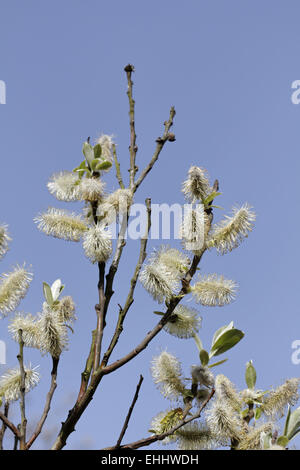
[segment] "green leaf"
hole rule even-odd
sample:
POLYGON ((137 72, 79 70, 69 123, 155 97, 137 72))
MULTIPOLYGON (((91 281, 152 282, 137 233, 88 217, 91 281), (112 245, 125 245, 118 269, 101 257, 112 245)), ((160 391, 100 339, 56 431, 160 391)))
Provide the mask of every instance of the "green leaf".
POLYGON ((283 435, 287 435, 288 431, 289 422, 291 414, 291 407, 292 406, 288 405, 288 410, 285 422, 284 430, 283 435))
POLYGON ((262 411, 260 407, 257 407, 255 410, 254 416, 255 420, 261 419, 260 418, 262 414, 262 411))
POLYGON ((212 349, 215 343, 221 335, 223 333, 228 330, 232 329, 233 327, 233 321, 228 324, 230 325, 227 325, 223 326, 216 331, 213 337, 212 342, 211 349, 212 349))
POLYGON ((51 288, 46 282, 43 282, 43 290, 44 296, 48 305, 51 307, 52 307, 53 303, 53 298, 51 288))
POLYGON ((93 159, 90 165, 90 167, 92 171, 96 171, 96 168, 99 163, 101 163, 101 160, 97 158, 96 158, 94 159, 93 159))
POLYGON ((91 163, 94 158, 94 152, 93 148, 88 142, 84 142, 82 150, 85 157, 88 163, 88 164, 90 168, 91 163))
POLYGON ((210 195, 205 198, 203 202, 205 206, 206 205, 207 205, 212 201, 218 196, 222 194, 223 193, 213 191, 210 195))
POLYGON ((253 390, 255 387, 257 377, 256 372, 256 371, 253 365, 252 360, 251 360, 246 364, 246 368, 245 377, 246 383, 249 389, 253 390))
POLYGON ((52 296, 54 302, 57 300, 63 290, 65 286, 63 285, 62 284, 60 279, 58 279, 52 284, 51 288, 52 296))
POLYGON ((289 440, 293 439, 300 431, 300 407, 299 407, 290 414, 286 428, 287 428, 285 434, 289 440))
POLYGON ((277 442, 276 443, 284 448, 286 447, 289 441, 289 439, 285 436, 280 436, 277 440, 277 442))
POLYGON ((244 333, 240 330, 233 328, 229 330, 220 335, 216 342, 214 344, 210 352, 210 357, 217 356, 221 354, 235 346, 244 336, 244 333))
POLYGON ((212 368, 222 364, 226 362, 227 362, 228 359, 224 359, 224 360, 219 361, 210 365, 207 366, 210 368, 212 368))
POLYGON ((202 365, 205 366, 208 364, 209 360, 209 355, 207 351, 203 349, 202 349, 199 354, 202 365))
POLYGON ((96 164, 95 170, 98 171, 109 169, 112 165, 113 164, 109 161, 105 160, 103 162, 98 164, 97 166, 96 164))
POLYGON ((249 412, 249 408, 246 409, 241 412, 241 416, 243 419, 247 417, 249 412))
POLYGON ((202 341, 201 341, 199 336, 195 333, 194 333, 193 337, 196 343, 197 349, 198 347, 199 353, 200 353, 203 348, 203 346, 202 341))
POLYGON ((154 311, 153 313, 158 315, 162 315, 162 316, 166 313, 158 311, 154 311))
POLYGON ((102 152, 102 148, 100 144, 96 144, 94 147, 94 157, 95 159, 99 159, 101 156, 102 152))

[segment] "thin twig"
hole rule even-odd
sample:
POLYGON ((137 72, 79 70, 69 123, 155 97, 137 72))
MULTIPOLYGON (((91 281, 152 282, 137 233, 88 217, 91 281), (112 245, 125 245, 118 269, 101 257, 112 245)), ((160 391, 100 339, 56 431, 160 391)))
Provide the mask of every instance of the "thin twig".
POLYGON ((46 398, 46 401, 43 413, 32 435, 28 441, 26 445, 27 451, 32 445, 41 432, 48 415, 51 406, 51 402, 57 385, 57 371, 59 360, 59 358, 52 357, 52 361, 53 365, 51 373, 51 383, 49 391, 46 398))
MULTIPOLYGON (((200 418, 202 412, 212 398, 216 390, 212 389, 211 393, 195 414, 186 419, 186 417, 192 406, 191 403, 187 405, 183 414, 183 418, 177 425, 173 426, 170 430, 165 432, 161 434, 154 435, 128 444, 123 445, 118 448, 123 449, 136 449, 150 445, 157 441, 161 441, 167 437, 174 434, 177 430, 196 419, 200 418)), ((103 449, 101 450, 115 450, 116 446, 103 449)))
POLYGON ((137 401, 139 393, 143 380, 144 379, 142 375, 140 375, 140 377, 133 400, 130 407, 127 415, 122 429, 119 437, 115 447, 116 447, 117 450, 120 446, 126 431, 128 427, 129 421, 135 405, 137 401))
POLYGON ((133 98, 133 94, 132 90, 133 86, 132 78, 132 74, 134 71, 134 65, 128 64, 124 69, 127 75, 128 87, 127 93, 129 101, 129 106, 130 128, 130 147, 129 145, 130 157, 130 187, 132 190, 134 186, 135 174, 137 170, 135 162, 136 160, 136 154, 138 149, 136 145, 135 119, 135 102, 133 98))
MULTIPOLYGON (((2 426, 0 430, 0 450, 3 450, 3 440, 5 432, 6 432, 7 426, 4 422, 2 422, 2 426)), ((9 402, 5 402, 4 407, 4 415, 7 419, 8 418, 9 406, 9 402)))
POLYGON ((77 400, 78 403, 80 401, 82 396, 86 390, 89 380, 93 366, 94 358, 95 344, 96 334, 96 330, 92 330, 92 341, 89 355, 86 361, 86 365, 84 370, 81 375, 81 384, 77 400))
POLYGON ((120 166, 119 162, 118 162, 116 150, 116 146, 114 143, 112 147, 113 151, 113 156, 116 169, 116 176, 119 183, 121 189, 125 189, 125 185, 124 185, 121 173, 120 166))
POLYGON ((98 290, 99 300, 99 304, 96 304, 95 308, 97 315, 97 323, 95 343, 94 358, 94 363, 93 368, 95 372, 100 364, 101 347, 103 335, 104 325, 105 327, 104 321, 104 317, 105 295, 104 291, 105 267, 105 262, 98 262, 99 273, 98 290))
POLYGON ((24 366, 24 356, 23 352, 24 348, 24 343, 22 335, 22 331, 21 329, 18 331, 19 335, 19 353, 17 357, 19 362, 21 378, 20 383, 20 408, 21 414, 20 437, 20 450, 25 450, 26 446, 26 431, 27 423, 25 405, 25 384, 26 374, 24 366))
POLYGON ((119 313, 118 320, 115 331, 109 346, 106 352, 103 357, 101 367, 106 366, 110 356, 112 353, 118 341, 119 337, 123 330, 123 324, 126 316, 130 307, 134 301, 133 296, 137 281, 141 268, 146 257, 146 249, 148 240, 148 236, 151 226, 151 199, 147 198, 145 202, 147 210, 147 225, 145 234, 141 240, 140 251, 138 261, 130 284, 130 288, 125 304, 124 308, 120 307, 119 313))
POLYGON ((152 168, 157 160, 164 146, 167 141, 174 141, 175 139, 174 134, 170 134, 169 131, 173 124, 173 120, 175 116, 176 112, 174 107, 171 107, 168 121, 164 122, 165 129, 162 137, 159 137, 156 141, 157 145, 153 155, 149 163, 141 173, 134 185, 133 190, 135 192, 152 168))
POLYGON ((5 426, 11 430, 18 439, 20 439, 20 433, 17 427, 10 421, 6 415, 1 412, 0 413, 0 417, 1 421, 5 424, 5 426))

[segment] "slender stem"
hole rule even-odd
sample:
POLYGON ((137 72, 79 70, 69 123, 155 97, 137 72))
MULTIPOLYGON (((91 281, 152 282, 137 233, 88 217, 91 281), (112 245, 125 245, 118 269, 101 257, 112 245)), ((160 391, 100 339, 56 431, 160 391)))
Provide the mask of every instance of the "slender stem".
POLYGON ((148 239, 148 235, 150 230, 151 224, 151 199, 147 198, 145 202, 147 210, 147 226, 145 234, 141 240, 140 251, 138 261, 130 284, 130 288, 125 304, 124 308, 120 308, 117 325, 113 336, 109 346, 106 352, 103 357, 101 367, 106 366, 110 356, 114 349, 123 330, 123 324, 126 316, 130 307, 134 301, 133 296, 139 274, 144 261, 146 257, 146 250, 148 239))
POLYGON ((157 138, 156 143, 157 143, 156 148, 152 157, 150 161, 140 175, 135 183, 133 189, 135 193, 137 189, 143 181, 152 168, 156 162, 164 146, 167 141, 175 141, 175 135, 168 133, 173 124, 173 120, 175 116, 176 112, 174 107, 171 107, 168 121, 164 122, 165 129, 162 137, 157 138))
MULTIPOLYGON (((3 450, 3 440, 5 432, 6 432, 7 426, 4 422, 2 422, 2 426, 0 430, 0 450, 3 450)), ((5 402, 4 407, 4 415, 7 419, 8 418, 9 406, 9 402, 5 402)))
POLYGON ((20 383, 20 408, 21 414, 20 437, 20 450, 25 450, 26 446, 26 431, 27 423, 25 405, 25 391, 26 387, 25 384, 26 374, 24 366, 24 342, 22 336, 22 331, 20 328, 19 332, 19 353, 17 357, 19 362, 21 378, 20 383))
POLYGON ((117 450, 120 446, 126 431, 128 427, 129 421, 131 417, 133 410, 138 398, 139 392, 144 378, 141 374, 140 377, 138 384, 136 388, 136 391, 127 415, 122 429, 119 437, 115 447, 116 447, 117 450))
POLYGON ((4 413, 0 412, 0 418, 4 425, 11 430, 18 440, 20 439, 20 433, 18 429, 8 418, 8 408, 6 413, 6 408, 4 413))
POLYGON ((105 272, 105 262, 98 262, 99 276, 98 287, 99 303, 95 307, 97 315, 97 323, 95 343, 94 360, 93 370, 96 371, 98 367, 100 362, 101 348, 104 328, 105 326, 104 310, 105 302, 104 284, 105 272))
POLYGON ((119 162, 118 162, 116 150, 116 146, 114 143, 112 147, 113 151, 113 156, 116 169, 116 176, 119 183, 121 189, 125 189, 125 185, 124 185, 121 173, 120 166, 119 162))
POLYGON ((96 330, 92 330, 92 341, 89 355, 86 361, 86 365, 84 370, 81 375, 81 384, 77 400, 77 402, 79 402, 87 388, 89 380, 93 366, 95 353, 95 348, 96 330))
POLYGON ((133 65, 129 64, 124 68, 127 75, 128 87, 127 93, 129 101, 129 106, 130 128, 130 144, 129 148, 130 154, 130 188, 133 189, 134 185, 135 176, 137 169, 135 164, 136 158, 136 154, 138 149, 136 145, 135 119, 135 102, 133 98, 133 94, 132 89, 133 89, 132 74, 134 71, 133 65))
MULTIPOLYGON (((212 398, 216 390, 212 389, 211 393, 195 414, 186 419, 186 417, 193 405, 190 403, 187 404, 183 414, 183 419, 176 425, 169 430, 163 433, 151 436, 119 447, 119 448, 124 449, 136 449, 150 445, 157 441, 161 441, 167 437, 174 434, 177 430, 196 419, 200 418, 202 412, 212 398)), ((116 446, 112 447, 103 449, 104 450, 115 450, 116 446)))
POLYGON ((28 441, 26 445, 27 451, 32 445, 41 432, 48 415, 49 411, 50 411, 51 403, 55 390, 57 386, 57 373, 59 358, 52 357, 52 365, 53 363, 51 374, 51 383, 49 391, 46 398, 46 401, 43 413, 32 435, 28 441))
POLYGON ((18 437, 18 440, 20 437, 20 433, 16 426, 1 412, 0 413, 0 418, 5 425, 18 437))

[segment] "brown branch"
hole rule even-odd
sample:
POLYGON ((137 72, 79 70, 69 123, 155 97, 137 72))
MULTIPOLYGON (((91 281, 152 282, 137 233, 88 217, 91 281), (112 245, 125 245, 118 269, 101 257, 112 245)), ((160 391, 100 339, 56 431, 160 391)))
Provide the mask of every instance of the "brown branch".
POLYGON ((147 198, 145 202, 147 210, 147 225, 145 234, 141 241, 139 257, 135 270, 134 274, 131 280, 130 290, 127 297, 124 308, 120 307, 119 315, 118 320, 115 331, 109 346, 106 352, 103 357, 101 367, 106 366, 110 356, 114 349, 123 330, 123 325, 124 321, 129 309, 134 301, 133 296, 139 274, 144 261, 146 257, 146 250, 148 239, 148 235, 150 230, 151 224, 151 199, 147 198))
POLYGON ((31 447, 34 442, 41 432, 48 415, 49 411, 50 411, 51 403, 55 390, 57 386, 57 371, 59 360, 59 358, 52 357, 52 363, 53 365, 51 373, 51 383, 49 391, 46 398, 46 401, 43 413, 32 435, 25 446, 27 451, 31 447))
POLYGON ((96 330, 92 330, 92 340, 89 355, 86 361, 86 365, 84 370, 81 375, 81 384, 77 400, 77 402, 79 402, 85 391, 86 391, 91 373, 93 366, 95 352, 95 348, 96 330))
POLYGON ((19 335, 19 353, 17 357, 19 362, 21 378, 20 383, 20 408, 21 414, 20 437, 20 450, 25 450, 26 446, 26 431, 27 423, 25 407, 25 395, 26 383, 25 385, 26 374, 24 366, 24 353, 23 355, 24 347, 24 343, 22 335, 22 331, 21 329, 18 331, 19 335))
POLYGON ((170 134, 169 131, 173 124, 173 120, 175 116, 176 112, 174 107, 171 107, 168 121, 164 122, 165 129, 162 137, 159 137, 156 141, 157 145, 151 160, 142 172, 138 178, 134 185, 133 190, 135 192, 152 168, 157 160, 167 140, 168 141, 174 141, 175 139, 174 134, 170 134))
POLYGON ((136 145, 135 119, 135 102, 133 98, 132 87, 133 89, 133 83, 131 78, 134 71, 134 65, 128 64, 124 69, 127 75, 128 87, 127 93, 129 101, 129 106, 130 128, 130 147, 129 145, 130 157, 130 188, 133 189, 134 185, 135 176, 137 169, 135 164, 136 158, 136 154, 138 149, 136 145))
POLYGON ((118 162, 116 150, 116 146, 114 143, 112 147, 113 151, 113 156, 116 169, 116 176, 119 183, 119 185, 121 189, 125 189, 125 185, 124 185, 121 173, 120 166, 119 162, 118 162))
MULTIPOLYGON (((200 418, 202 412, 212 398, 215 392, 213 388, 209 396, 201 406, 197 412, 193 415, 187 419, 186 417, 192 406, 191 403, 187 405, 183 414, 183 418, 177 425, 173 426, 170 430, 165 432, 161 434, 155 435, 127 444, 123 445, 118 448, 123 449, 136 449, 150 445, 157 441, 161 441, 167 437, 175 433, 177 430, 196 419, 200 418)), ((107 450, 111 451, 116 449, 116 446, 103 449, 101 450, 107 450)))
POLYGON ((0 413, 0 418, 1 420, 5 425, 7 427, 11 430, 18 439, 20 439, 20 433, 16 426, 10 421, 6 415, 1 412, 0 413))
POLYGON ((144 379, 142 375, 140 375, 140 377, 133 400, 130 407, 127 415, 122 429, 119 437, 115 447, 117 450, 120 446, 126 431, 127 430, 129 421, 135 405, 137 401, 139 393, 143 380, 144 379))
POLYGON ((101 348, 103 336, 103 333, 105 325, 104 313, 105 299, 104 286, 105 266, 105 262, 99 262, 98 265, 99 273, 98 290, 99 300, 99 304, 96 304, 95 308, 97 316, 97 323, 94 353, 94 361, 93 370, 96 371, 98 367, 100 362, 101 348))
MULTIPOLYGON (((5 423, 3 421, 0 431, 0 450, 3 450, 3 441, 4 435, 6 431, 7 427, 5 423)), ((8 418, 9 406, 9 402, 5 402, 4 407, 4 415, 7 419, 8 418)))

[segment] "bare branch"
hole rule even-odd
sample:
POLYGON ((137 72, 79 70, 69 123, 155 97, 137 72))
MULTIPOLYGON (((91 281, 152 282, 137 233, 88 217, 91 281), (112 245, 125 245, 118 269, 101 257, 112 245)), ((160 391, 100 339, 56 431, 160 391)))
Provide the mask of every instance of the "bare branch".
POLYGON ((19 362, 21 378, 20 385, 20 408, 21 414, 20 437, 20 450, 25 450, 26 444, 26 432, 27 422, 25 408, 25 384, 26 374, 24 366, 24 356, 23 352, 24 348, 24 342, 22 336, 22 331, 20 328, 19 332, 19 353, 17 358, 19 362))
POLYGON ((113 156, 116 169, 116 176, 119 183, 121 189, 125 189, 125 185, 124 185, 121 173, 120 166, 119 162, 118 162, 116 150, 116 146, 114 143, 112 147, 113 149, 113 156))
MULTIPOLYGON (((189 423, 200 417, 203 410, 207 405, 215 393, 215 389, 212 389, 211 393, 195 414, 188 418, 186 418, 192 406, 190 402, 185 409, 183 415, 183 419, 176 425, 169 430, 161 434, 154 435, 147 438, 142 439, 119 447, 121 449, 136 449, 150 445, 157 441, 161 441, 167 437, 175 433, 179 429, 189 423)), ((101 450, 115 450, 116 446, 107 448, 101 450)))
POLYGON ((128 64, 124 69, 127 75, 128 87, 127 93, 129 101, 129 106, 130 128, 130 145, 129 149, 130 153, 130 187, 132 190, 134 186, 135 174, 137 170, 135 163, 136 159, 136 154, 138 149, 136 145, 135 119, 135 102, 133 98, 132 87, 133 89, 133 83, 131 78, 134 71, 134 65, 128 64))
POLYGON ((119 337, 123 330, 123 324, 126 316, 130 307, 134 301, 133 296, 137 281, 141 268, 146 257, 146 251, 148 236, 150 230, 151 224, 151 199, 147 198, 145 202, 147 209, 147 225, 145 234, 141 241, 139 257, 135 270, 134 274, 131 280, 130 290, 127 297, 124 308, 120 307, 119 315, 118 320, 115 331, 110 344, 105 354, 104 354, 101 366, 102 367, 106 365, 112 352, 117 344, 119 337))
POLYGON ((93 368, 95 372, 100 364, 101 347, 103 335, 103 331, 105 326, 104 311, 105 301, 104 286, 105 266, 105 262, 98 262, 99 273, 98 290, 99 300, 99 304, 96 305, 95 308, 97 315, 97 323, 95 343, 94 358, 94 363, 93 368))
POLYGON ((137 401, 139 393, 143 380, 144 379, 142 375, 140 375, 140 377, 138 385, 137 385, 135 394, 132 402, 125 420, 124 424, 117 442, 115 448, 117 449, 119 448, 125 434, 126 430, 127 430, 129 421, 135 405, 137 401))
POLYGON ((20 437, 20 433, 16 426, 10 421, 6 415, 1 412, 0 413, 0 418, 6 427, 8 427, 14 434, 17 438, 19 441, 20 437))
POLYGON ((156 141, 157 145, 154 153, 150 162, 142 172, 133 187, 134 193, 143 181, 154 165, 158 158, 167 140, 174 142, 175 138, 174 134, 170 134, 169 131, 173 124, 173 120, 176 113, 174 107, 171 107, 170 111, 169 120, 164 123, 165 129, 162 137, 159 137, 156 141))
POLYGON ((52 357, 52 361, 53 365, 51 373, 51 383, 49 391, 46 398, 46 401, 43 413, 32 435, 28 441, 26 445, 26 450, 28 450, 32 445, 41 432, 44 424, 47 418, 49 411, 50 411, 51 403, 57 384, 56 380, 57 378, 57 371, 59 360, 59 358, 56 358, 52 357))

